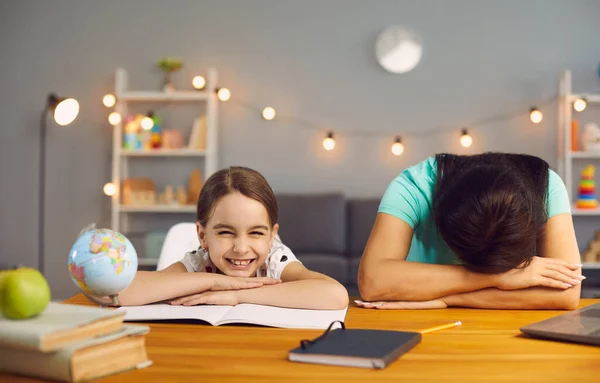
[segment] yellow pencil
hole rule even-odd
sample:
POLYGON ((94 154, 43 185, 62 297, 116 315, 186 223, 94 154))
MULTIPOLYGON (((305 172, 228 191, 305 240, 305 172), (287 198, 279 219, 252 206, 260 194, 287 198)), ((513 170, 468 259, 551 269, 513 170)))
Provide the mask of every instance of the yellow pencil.
POLYGON ((461 321, 457 321, 455 322, 446 324, 433 327, 420 331, 421 334, 424 334, 432 332, 450 328, 462 325, 462 323, 461 321))

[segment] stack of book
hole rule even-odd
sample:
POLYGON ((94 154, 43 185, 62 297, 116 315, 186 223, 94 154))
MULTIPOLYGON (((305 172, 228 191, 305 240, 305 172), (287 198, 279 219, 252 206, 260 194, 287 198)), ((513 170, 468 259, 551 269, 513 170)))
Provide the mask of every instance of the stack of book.
POLYGON ((74 305, 51 302, 43 313, 36 317, 24 320, 12 320, 0 317, 0 371, 15 374, 69 382, 89 380, 133 369, 142 368, 150 365, 145 348, 145 337, 149 330, 148 326, 123 324, 123 312, 96 307, 74 305))

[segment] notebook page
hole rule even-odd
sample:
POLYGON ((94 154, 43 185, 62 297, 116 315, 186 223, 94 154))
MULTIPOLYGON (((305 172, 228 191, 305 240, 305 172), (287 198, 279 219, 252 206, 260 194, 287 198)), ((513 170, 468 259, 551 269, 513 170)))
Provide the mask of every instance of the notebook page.
POLYGON ((347 307, 341 310, 320 310, 294 309, 252 304, 238 304, 231 309, 219 322, 219 324, 240 323, 245 323, 269 326, 273 327, 303 329, 326 329, 332 322, 337 320, 344 321, 347 311, 347 307))
POLYGON ((205 321, 213 325, 217 325, 220 319, 225 316, 232 306, 214 306, 210 305, 194 306, 177 306, 166 304, 152 304, 140 306, 123 306, 116 310, 125 312, 124 321, 158 320, 195 319, 205 321))

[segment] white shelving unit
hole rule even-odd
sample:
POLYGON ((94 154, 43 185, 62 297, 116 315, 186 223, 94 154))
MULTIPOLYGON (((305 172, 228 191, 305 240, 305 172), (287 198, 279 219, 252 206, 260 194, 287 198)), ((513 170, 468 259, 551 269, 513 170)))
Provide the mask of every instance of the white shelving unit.
MULTIPOLYGON (((577 195, 573 195, 573 162, 584 160, 600 160, 600 152, 593 151, 572 151, 571 129, 573 114, 573 102, 580 98, 585 98, 588 104, 600 103, 600 94, 576 93, 572 92, 572 80, 570 71, 564 71, 561 75, 559 83, 558 116, 558 172, 564 181, 572 203, 572 216, 600 216, 600 209, 580 209, 576 208, 574 202, 577 195)), ((583 269, 600 269, 600 262, 589 263, 583 263, 583 269)))
MULTIPOLYGON (((572 88, 571 71, 564 71, 561 75, 559 83, 558 118, 558 168, 559 174, 563 179, 572 202, 575 201, 575 196, 571 195, 573 190, 573 161, 586 159, 595 160, 600 159, 600 152, 572 151, 571 132, 571 128, 573 112, 573 102, 580 98, 586 99, 588 104, 600 103, 600 94, 578 93, 573 93, 572 88)), ((589 209, 577 209, 573 204, 572 211, 573 216, 600 216, 600 209, 591 210, 589 209)))
MULTIPOLYGON (((197 91, 177 91, 171 92, 149 91, 138 91, 128 89, 128 79, 127 72, 123 69, 117 69, 115 76, 115 92, 116 100, 115 111, 122 116, 122 122, 115 126, 113 130, 112 171, 112 181, 118 190, 111 198, 111 228, 118 231, 125 232, 129 230, 129 214, 148 213, 158 214, 179 213, 193 213, 197 210, 195 206, 166 205, 134 206, 121 205, 120 201, 121 181, 129 176, 129 159, 135 157, 137 161, 142 161, 144 157, 177 157, 204 158, 204 166, 202 173, 204 180, 217 171, 218 161, 218 101, 215 91, 217 84, 217 73, 215 69, 208 70, 205 90, 197 91), (207 124, 207 138, 206 150, 196 150, 185 147, 180 149, 163 149, 139 150, 123 149, 123 122, 128 114, 128 107, 130 103, 206 103, 205 109, 207 124)), ((146 258, 139 258, 139 264, 145 266, 156 265, 158 259, 146 258)))

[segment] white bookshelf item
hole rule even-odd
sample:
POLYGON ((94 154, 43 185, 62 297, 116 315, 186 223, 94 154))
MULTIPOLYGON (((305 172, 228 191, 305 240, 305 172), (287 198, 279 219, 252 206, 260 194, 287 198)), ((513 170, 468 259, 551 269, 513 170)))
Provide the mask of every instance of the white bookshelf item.
MULTIPOLYGON (((169 92, 128 90, 128 73, 120 67, 115 74, 115 94, 116 98, 115 111, 122 116, 121 122, 113 127, 112 174, 112 182, 116 187, 117 192, 111 198, 111 229, 127 233, 129 229, 128 214, 139 213, 193 213, 197 210, 195 205, 161 205, 135 206, 121 205, 121 181, 128 177, 129 157, 177 157, 204 158, 204 166, 201 170, 204 180, 218 170, 218 128, 218 99, 214 90, 217 86, 217 71, 213 69, 208 69, 206 90, 200 91, 179 91, 169 92), (128 112, 128 103, 144 103, 142 102, 163 103, 205 103, 206 145, 205 149, 190 148, 186 141, 181 149, 167 149, 135 150, 123 148, 123 128, 128 112)), ((157 260, 147 259, 141 265, 155 265, 157 260)))
POLYGON ((559 85, 558 112, 558 127, 557 131, 558 137, 558 172, 564 182, 572 204, 572 216, 600 216, 600 209, 580 209, 575 207, 576 195, 573 195, 573 161, 585 159, 600 159, 600 152, 588 151, 572 151, 571 133, 573 116, 573 102, 580 98, 585 98, 588 104, 600 103, 600 94, 580 93, 572 93, 572 85, 571 72, 567 70, 562 73, 560 78, 559 85))

